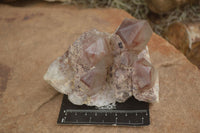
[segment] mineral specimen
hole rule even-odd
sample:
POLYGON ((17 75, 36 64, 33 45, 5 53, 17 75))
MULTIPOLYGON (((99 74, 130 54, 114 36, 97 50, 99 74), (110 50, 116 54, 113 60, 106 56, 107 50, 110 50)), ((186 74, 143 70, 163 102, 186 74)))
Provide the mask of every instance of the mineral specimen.
POLYGON ((63 56, 59 57, 49 66, 48 70, 43 78, 57 90, 62 93, 66 94, 71 102, 78 105, 86 104, 86 105, 99 107, 111 104, 117 102, 123 102, 132 96, 141 101, 154 102, 158 101, 158 93, 159 89, 158 78, 155 69, 150 61, 147 44, 151 37, 152 31, 148 23, 143 20, 125 19, 113 35, 95 30, 93 30, 83 33, 70 47, 63 56))

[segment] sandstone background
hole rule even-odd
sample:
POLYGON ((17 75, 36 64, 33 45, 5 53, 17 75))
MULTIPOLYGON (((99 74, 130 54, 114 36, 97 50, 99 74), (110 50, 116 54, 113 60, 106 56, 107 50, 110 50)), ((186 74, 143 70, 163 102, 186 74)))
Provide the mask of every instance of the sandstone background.
POLYGON ((84 132, 95 133, 146 133, 161 133, 159 132, 176 133, 180 132, 183 133, 196 133, 200 132, 200 80, 200 70, 188 61, 184 55, 178 51, 170 44, 158 35, 154 34, 148 44, 151 58, 153 64, 157 69, 159 73, 160 83, 160 102, 150 106, 151 125, 144 127, 127 127, 95 126, 61 126, 56 124, 59 111, 63 95, 58 93, 43 80, 43 76, 51 62, 64 53, 67 49, 76 39, 80 35, 85 31, 95 28, 101 31, 105 31, 111 33, 115 30, 125 17, 131 18, 131 15, 122 10, 109 8, 107 9, 81 9, 71 6, 64 6, 56 4, 51 5, 49 4, 40 3, 22 7, 16 7, 0 4, 0 96, 0 133, 11 133, 44 132, 57 133, 61 132, 72 133, 84 132))

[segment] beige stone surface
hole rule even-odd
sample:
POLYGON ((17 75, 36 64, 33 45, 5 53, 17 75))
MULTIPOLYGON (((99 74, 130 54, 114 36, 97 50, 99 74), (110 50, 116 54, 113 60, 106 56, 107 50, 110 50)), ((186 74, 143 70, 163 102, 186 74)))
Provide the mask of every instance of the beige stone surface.
POLYGON ((72 133, 80 133, 84 132, 95 133, 155 133, 165 132, 170 133, 200 133, 200 71, 193 65, 179 52, 171 45, 159 36, 154 34, 148 44, 152 62, 158 70, 160 81, 160 102, 150 106, 151 125, 144 127, 127 127, 95 126, 61 126, 56 124, 62 98, 62 95, 57 92, 43 80, 43 76, 51 62, 64 53, 80 34, 93 28, 95 28, 101 31, 113 32, 125 17, 132 17, 123 10, 113 9, 79 9, 72 7, 57 5, 46 5, 41 4, 24 7, 13 7, 5 5, 0 5, 0 96, 0 133, 7 133, 48 132, 57 133, 61 132, 72 133))

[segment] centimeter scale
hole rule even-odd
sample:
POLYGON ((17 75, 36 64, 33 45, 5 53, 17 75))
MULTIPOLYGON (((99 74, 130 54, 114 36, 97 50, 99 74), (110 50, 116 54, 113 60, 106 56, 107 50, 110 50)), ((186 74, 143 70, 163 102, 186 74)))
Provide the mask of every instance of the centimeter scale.
POLYGON ((146 126, 150 124, 149 113, 149 104, 145 102, 142 102, 137 100, 133 97, 129 98, 126 102, 122 103, 116 103, 116 105, 114 109, 99 109, 93 106, 81 105, 75 105, 71 103, 68 99, 67 95, 64 95, 57 123, 60 124, 68 124, 73 125, 71 124, 82 125, 108 125, 135 126, 146 126))

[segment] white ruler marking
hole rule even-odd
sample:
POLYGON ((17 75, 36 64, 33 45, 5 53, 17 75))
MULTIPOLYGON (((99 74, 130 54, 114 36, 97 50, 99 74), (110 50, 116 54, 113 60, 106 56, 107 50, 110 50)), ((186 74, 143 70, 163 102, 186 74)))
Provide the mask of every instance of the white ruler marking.
POLYGON ((72 109, 68 109, 64 111, 67 112, 74 112, 85 113, 86 116, 87 114, 88 113, 136 113, 137 116, 137 113, 147 113, 147 110, 78 110, 72 109))

